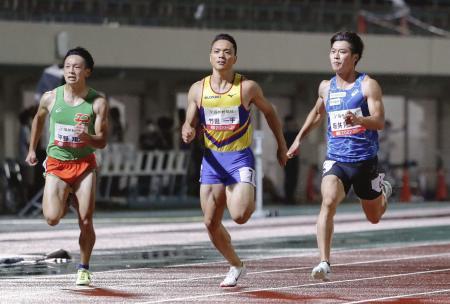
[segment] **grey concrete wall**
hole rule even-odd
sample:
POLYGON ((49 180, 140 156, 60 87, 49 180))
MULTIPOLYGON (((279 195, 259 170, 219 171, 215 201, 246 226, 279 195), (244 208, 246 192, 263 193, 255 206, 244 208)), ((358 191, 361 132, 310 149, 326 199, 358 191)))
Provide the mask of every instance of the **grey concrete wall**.
MULTIPOLYGON (((2 52, 0 52, 0 64, 29 65, 46 65, 56 60, 56 35, 63 31, 67 32, 69 40, 69 47, 81 45, 91 50, 98 65, 104 67, 148 68, 202 70, 209 70, 209 44, 214 35, 221 31, 186 29, 130 27, 123 26, 119 27, 65 24, 51 24, 16 22, 0 22, 0 35, 2 39, 2 52)), ((318 34, 275 32, 230 31, 238 41, 238 60, 237 69, 252 71, 317 72, 329 72, 328 54, 330 34, 318 34)), ((365 58, 361 63, 361 69, 370 73, 405 74, 450 75, 450 61, 448 57, 450 50, 450 40, 428 37, 370 36, 365 36, 366 49, 365 58)))

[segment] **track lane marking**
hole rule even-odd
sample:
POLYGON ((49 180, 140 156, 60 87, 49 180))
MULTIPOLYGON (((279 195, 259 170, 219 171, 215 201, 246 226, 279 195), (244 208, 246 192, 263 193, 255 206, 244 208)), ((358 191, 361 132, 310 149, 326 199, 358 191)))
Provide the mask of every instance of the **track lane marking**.
POLYGON ((394 299, 408 298, 409 297, 425 295, 431 295, 450 292, 450 289, 445 289, 441 290, 436 290, 434 291, 417 293, 400 295, 388 297, 375 298, 364 300, 355 301, 343 303, 341 304, 352 304, 367 303, 375 301, 389 300, 394 299))
POLYGON ((443 269, 424 271, 389 275, 352 279, 314 283, 296 285, 277 287, 265 288, 242 291, 229 292, 225 291, 220 293, 183 297, 174 298, 144 302, 139 302, 139 304, 149 304, 160 303, 175 302, 191 300, 214 297, 216 296, 220 297, 227 296, 235 296, 235 295, 251 293, 267 291, 274 291, 290 289, 294 289, 302 287, 310 287, 326 285, 334 285, 342 283, 365 281, 400 277, 416 275, 425 274, 436 273, 450 271, 450 268, 443 269))

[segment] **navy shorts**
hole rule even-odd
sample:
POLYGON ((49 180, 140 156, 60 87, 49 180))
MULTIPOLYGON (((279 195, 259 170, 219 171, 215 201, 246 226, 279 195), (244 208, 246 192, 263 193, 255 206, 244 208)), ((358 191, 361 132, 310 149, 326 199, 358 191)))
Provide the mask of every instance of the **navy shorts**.
POLYGON ((373 200, 382 194, 382 190, 381 186, 383 181, 384 174, 378 171, 378 159, 376 157, 371 159, 359 162, 349 163, 340 162, 328 159, 323 163, 323 172, 322 176, 333 175, 337 176, 342 181, 346 195, 349 191, 351 186, 353 186, 353 190, 360 199, 369 200, 373 200))
POLYGON ((247 148, 239 151, 225 152, 221 152, 205 149, 205 153, 202 162, 200 177, 201 184, 223 184, 226 186, 237 183, 249 183, 255 186, 255 161, 251 148, 247 148))

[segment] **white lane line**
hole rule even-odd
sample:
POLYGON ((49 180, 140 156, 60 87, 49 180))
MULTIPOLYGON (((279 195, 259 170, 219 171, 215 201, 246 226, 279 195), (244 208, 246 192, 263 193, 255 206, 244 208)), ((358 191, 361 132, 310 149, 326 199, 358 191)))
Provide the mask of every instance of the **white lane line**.
MULTIPOLYGON (((435 254, 410 256, 382 259, 361 261, 346 263, 332 264, 333 268, 335 267, 356 265, 363 264, 369 264, 385 262, 432 258, 446 256, 450 255, 450 252, 448 252, 435 254)), ((58 275, 48 275, 27 277, 19 276, 8 278, 14 282, 28 282, 36 280, 49 279, 60 279, 73 276, 76 274, 62 274, 58 275)), ((193 281, 198 280, 219 278, 224 276, 224 274, 218 275, 197 277, 151 281, 144 282, 146 285, 150 285, 164 283, 193 281)), ((247 275, 254 275, 258 274, 282 272, 298 270, 311 269, 313 266, 304 266, 302 267, 284 268, 278 269, 266 270, 254 272, 248 272, 247 275)), ((121 270, 121 269, 93 272, 94 275, 98 274, 115 272, 122 273, 128 273, 137 271, 141 271, 159 269, 156 267, 151 267, 147 268, 127 269, 121 270)), ((304 253, 299 255, 278 256, 272 257, 266 257, 259 259, 249 259, 243 261, 257 261, 275 258, 277 259, 282 258, 301 258, 309 255, 304 253)), ((368 249, 352 249, 339 251, 339 253, 345 253, 359 251, 368 251, 380 248, 372 248, 368 249)), ((194 263, 190 266, 194 267, 200 265, 211 265, 224 262, 220 262, 194 263)), ((113 285, 116 287, 129 286, 136 286, 136 282, 128 284, 113 285)), ((427 244, 419 246, 399 246, 398 248, 418 247, 427 246, 427 244)), ((186 267, 188 265, 182 265, 182 267, 186 267)), ((391 249, 396 249, 392 247, 391 249)))
MULTIPOLYGON (((410 248, 420 248, 424 247, 433 246, 450 245, 449 241, 440 241, 426 242, 422 241, 411 244, 397 243, 396 242, 397 246, 382 247, 383 243, 378 246, 366 248, 353 248, 349 249, 343 248, 339 248, 333 249, 333 254, 338 254, 352 252, 362 252, 386 249, 392 250, 410 248)), ((270 259, 280 259, 294 257, 298 257, 311 256, 313 251, 314 256, 318 256, 317 252, 318 248, 312 248, 308 249, 301 249, 305 251, 300 254, 280 255, 273 256, 257 257, 246 259, 241 259, 245 262, 254 261, 258 261, 270 259)), ((223 264, 228 265, 226 261, 222 260, 220 261, 198 262, 183 264, 179 264, 164 266, 164 268, 170 268, 191 267, 195 266, 204 265, 223 264)), ((127 271, 133 271, 147 268, 136 268, 134 269, 130 269, 127 271)), ((338 264, 333 264, 334 266, 338 264)))
POLYGON ((237 295, 257 292, 268 291, 292 289, 303 287, 310 287, 326 285, 334 285, 342 283, 356 282, 392 278, 401 277, 424 274, 436 273, 450 271, 450 267, 445 269, 434 270, 415 272, 389 275, 370 277, 343 280, 304 284, 287 286, 256 289, 241 291, 228 292, 226 291, 218 293, 202 295, 174 298, 144 302, 138 302, 141 304, 149 304, 158 303, 175 302, 192 300, 204 298, 216 297, 233 296, 237 295))
POLYGON ((377 298, 367 299, 365 300, 355 301, 343 303, 341 304, 350 304, 365 303, 369 303, 375 301, 379 301, 395 299, 407 298, 415 296, 422 296, 433 295, 437 294, 450 292, 450 289, 444 289, 442 290, 436 290, 434 291, 417 293, 400 295, 396 296, 377 298))
MULTIPOLYGON (((343 266, 348 266, 364 264, 373 264, 385 262, 390 262, 406 260, 422 259, 440 257, 445 256, 449 256, 450 252, 446 252, 448 253, 435 254, 420 256, 414 256, 398 258, 390 259, 381 259, 375 260, 361 261, 348 263, 332 264, 333 268, 343 266)), ((225 274, 208 276, 189 278, 160 280, 145 282, 144 285, 153 285, 166 283, 183 282, 193 281, 200 280, 208 279, 221 278, 225 276, 225 274)), ((252 275, 265 274, 269 273, 286 272, 295 271, 308 269, 308 270, 312 268, 312 266, 305 266, 301 267, 286 268, 267 270, 251 272, 247 272, 247 276, 252 275)), ((114 287, 118 287, 137 286, 136 282, 131 284, 126 284, 114 285, 114 287)))

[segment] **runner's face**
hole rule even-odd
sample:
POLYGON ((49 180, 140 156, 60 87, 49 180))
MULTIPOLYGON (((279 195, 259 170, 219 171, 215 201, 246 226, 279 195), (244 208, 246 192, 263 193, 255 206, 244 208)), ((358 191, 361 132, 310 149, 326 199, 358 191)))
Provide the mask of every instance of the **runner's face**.
POLYGON ((67 84, 77 83, 81 80, 85 80, 90 74, 90 69, 87 68, 84 60, 81 56, 77 55, 69 55, 64 62, 64 77, 67 84))
POLYGON ((235 51, 232 43, 226 40, 218 40, 211 46, 210 60, 212 67, 217 70, 224 70, 232 68, 238 58, 235 55, 235 51))
POLYGON ((354 69, 358 58, 358 54, 352 54, 350 46, 352 46, 346 41, 337 41, 332 44, 329 56, 331 64, 333 70, 335 73, 348 71, 354 69))

